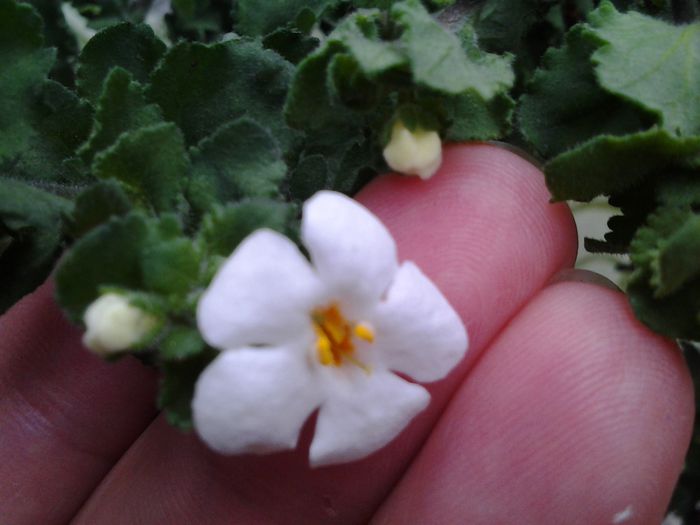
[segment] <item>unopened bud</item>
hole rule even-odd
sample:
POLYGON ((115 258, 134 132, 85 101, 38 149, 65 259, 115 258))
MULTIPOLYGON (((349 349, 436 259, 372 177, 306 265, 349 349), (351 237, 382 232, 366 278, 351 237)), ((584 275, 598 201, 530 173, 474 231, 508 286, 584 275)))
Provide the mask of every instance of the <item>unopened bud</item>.
POLYGON ((441 141, 437 132, 418 129, 411 132, 402 122, 397 120, 393 127, 390 141, 384 149, 383 154, 388 165, 394 170, 404 174, 417 175, 423 179, 428 179, 436 172, 442 161, 441 141))
POLYGON ((126 350, 138 343, 155 327, 157 322, 154 316, 131 304, 126 297, 113 293, 108 293, 100 297, 88 306, 84 315, 86 330, 83 339, 83 343, 94 352, 101 354, 109 354, 126 350))

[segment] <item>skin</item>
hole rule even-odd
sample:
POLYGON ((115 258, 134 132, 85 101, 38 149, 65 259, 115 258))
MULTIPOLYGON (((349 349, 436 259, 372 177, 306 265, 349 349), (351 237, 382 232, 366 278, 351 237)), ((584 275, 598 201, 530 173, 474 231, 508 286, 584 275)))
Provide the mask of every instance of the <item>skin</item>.
POLYGON ((661 522, 690 439, 694 410, 691 380, 677 347, 637 323, 624 296, 593 275, 568 271, 576 256, 576 229, 565 205, 551 205, 541 172, 516 154, 492 145, 447 146, 441 171, 428 182, 390 175, 377 179, 357 197, 386 223, 398 242, 400 258, 414 260, 444 293, 468 327, 471 345, 466 358, 446 379, 430 385, 432 404, 389 446, 363 460, 350 464, 310 470, 306 458, 314 418, 303 429, 297 450, 265 456, 222 457, 206 449, 195 436, 170 428, 153 406, 156 377, 130 357, 109 365, 80 348, 80 332, 68 324, 53 303, 50 283, 23 300, 0 320, 0 513, 3 523, 147 524, 404 523, 455 524, 604 524, 626 517, 625 523, 652 524, 661 522))

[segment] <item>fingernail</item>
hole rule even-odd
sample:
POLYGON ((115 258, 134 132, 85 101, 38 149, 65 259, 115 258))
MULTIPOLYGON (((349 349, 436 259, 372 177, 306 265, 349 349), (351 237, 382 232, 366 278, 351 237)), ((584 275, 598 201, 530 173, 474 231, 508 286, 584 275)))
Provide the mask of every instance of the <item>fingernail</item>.
POLYGON ((550 285, 565 282, 578 282, 595 285, 610 289, 617 291, 622 291, 615 283, 602 275, 588 270, 573 268, 569 268, 561 271, 554 275, 548 284, 550 285))

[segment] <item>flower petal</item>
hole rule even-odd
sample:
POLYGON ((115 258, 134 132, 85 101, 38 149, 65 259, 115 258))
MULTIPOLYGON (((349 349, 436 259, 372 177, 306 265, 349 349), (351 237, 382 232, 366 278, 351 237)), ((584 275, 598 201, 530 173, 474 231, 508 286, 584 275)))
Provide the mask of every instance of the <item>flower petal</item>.
POLYGON ((395 242, 383 224, 365 208, 353 200, 339 193, 321 190, 306 202, 303 209, 301 230, 303 243, 308 249, 313 263, 325 285, 341 300, 346 308, 363 308, 378 300, 390 284, 398 265, 395 242))
POLYGON ((358 369, 350 371, 345 370, 336 372, 335 377, 328 378, 326 392, 327 399, 321 407, 316 425, 315 435, 310 448, 310 462, 313 467, 352 461, 360 459, 381 448, 401 432, 411 419, 429 404, 430 394, 423 387, 408 382, 389 372, 383 371, 374 371, 370 375, 358 369))
POLYGON ((310 313, 314 307, 322 302, 322 285, 309 264, 292 241, 279 233, 263 229, 255 232, 243 240, 219 271, 198 304, 197 315, 198 327, 205 340, 211 345, 220 349, 228 349, 259 344, 274 345, 301 339, 309 340, 313 337, 310 313))
POLYGON ((462 359, 468 347, 468 337, 461 319, 434 284, 411 262, 404 262, 398 271, 385 300, 376 307, 372 320, 375 331, 375 340, 371 350, 377 360, 389 369, 409 375, 417 381, 428 382, 441 379, 462 359))
POLYGON ((265 453, 294 448, 301 428, 308 417, 320 403, 318 384, 311 375, 305 353, 299 349, 279 347, 275 348, 250 348, 224 351, 206 368, 197 381, 192 405, 194 425, 198 434, 210 447, 222 453, 232 454, 245 453, 265 453))

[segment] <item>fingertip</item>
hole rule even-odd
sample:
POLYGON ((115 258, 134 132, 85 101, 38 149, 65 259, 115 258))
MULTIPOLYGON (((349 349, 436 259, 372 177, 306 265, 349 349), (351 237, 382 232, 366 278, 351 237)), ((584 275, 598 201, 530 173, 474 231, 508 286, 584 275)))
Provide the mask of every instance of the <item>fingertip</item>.
POLYGON ((558 282, 547 287, 519 313, 491 346, 453 398, 423 450, 376 519, 387 524, 411 516, 419 521, 429 515, 434 523, 506 523, 515 515, 519 523, 624 523, 660 523, 682 466, 692 430, 694 409, 692 382, 682 356, 674 343, 651 333, 635 319, 623 293, 583 282, 558 282))

